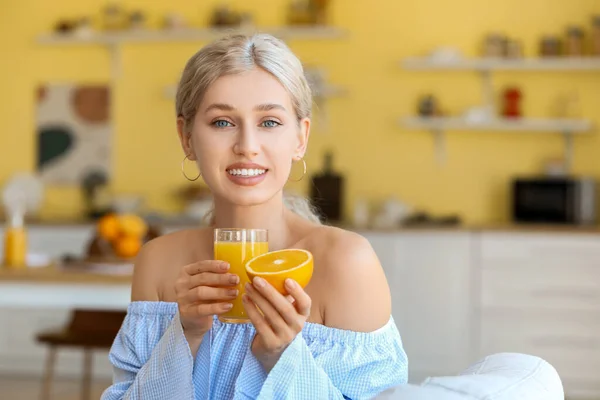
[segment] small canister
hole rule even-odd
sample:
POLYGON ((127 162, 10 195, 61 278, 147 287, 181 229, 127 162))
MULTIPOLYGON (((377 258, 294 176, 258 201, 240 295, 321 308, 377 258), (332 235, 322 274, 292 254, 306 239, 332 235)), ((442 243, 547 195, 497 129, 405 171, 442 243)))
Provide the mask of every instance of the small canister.
POLYGON ((572 26, 567 29, 567 34, 565 46, 565 55, 572 57, 582 57, 584 54, 584 33, 582 28, 576 26, 572 26))
POLYGON ((506 47, 506 57, 508 58, 515 59, 522 58, 523 56, 523 48, 521 42, 515 39, 510 39, 512 40, 508 40, 506 47))
POLYGON ((483 57, 499 58, 505 56, 505 39, 503 35, 496 33, 492 33, 487 35, 484 42, 483 51, 483 57))
POLYGON ((600 57, 600 15, 597 15, 592 18, 591 47, 591 51, 592 55, 600 57))
POLYGON ((546 36, 541 39, 540 45, 540 57, 556 57, 560 55, 561 51, 561 44, 560 39, 552 36, 546 36))

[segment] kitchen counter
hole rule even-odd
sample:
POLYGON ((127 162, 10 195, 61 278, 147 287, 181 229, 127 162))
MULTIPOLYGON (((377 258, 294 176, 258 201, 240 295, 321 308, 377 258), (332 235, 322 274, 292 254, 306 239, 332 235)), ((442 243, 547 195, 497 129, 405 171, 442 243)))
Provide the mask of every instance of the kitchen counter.
POLYGON ((18 282, 41 283, 65 283, 88 284, 131 284, 131 275, 125 275, 109 274, 94 272, 90 272, 77 269, 66 269, 53 265, 46 267, 32 267, 20 269, 11 269, 0 266, 0 282, 18 282))
POLYGON ((9 269, 5 267, 0 267, 0 307, 35 309, 71 309, 75 308, 114 309, 122 310, 126 309, 130 301, 131 285, 131 275, 111 274, 79 270, 75 268, 64 269, 54 265, 46 267, 31 267, 23 269, 9 269))
MULTIPOLYGON (((554 233, 579 233, 596 234, 600 233, 600 224, 588 226, 579 226, 556 224, 519 224, 508 222, 476 224, 447 225, 437 224, 428 224, 404 226, 389 228, 363 227, 356 227, 351 224, 341 223, 332 225, 348 230, 360 232, 389 232, 438 231, 448 232, 449 231, 457 231, 461 232, 468 231, 474 232, 493 231, 520 232, 524 233, 529 232, 539 233, 543 232, 554 233)), ((26 225, 31 229, 94 229, 94 221, 77 220, 69 221, 65 220, 55 221, 32 221, 26 225)), ((193 221, 188 222, 170 223, 159 223, 154 225, 165 233, 183 229, 191 229, 199 227, 198 223, 193 221)))
POLYGON ((415 232, 470 232, 474 233, 489 232, 527 233, 570 234, 600 234, 600 225, 586 226, 575 226, 551 224, 523 224, 497 223, 499 224, 447 225, 429 225, 425 224, 421 225, 405 226, 390 228, 358 228, 346 225, 341 225, 340 228, 363 233, 401 233, 406 232, 410 233, 415 232))

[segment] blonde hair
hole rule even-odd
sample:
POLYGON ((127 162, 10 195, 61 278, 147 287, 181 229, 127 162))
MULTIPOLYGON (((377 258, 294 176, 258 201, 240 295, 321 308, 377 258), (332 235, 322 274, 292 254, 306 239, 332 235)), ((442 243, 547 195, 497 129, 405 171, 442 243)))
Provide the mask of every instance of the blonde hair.
POLYGON ((306 79, 301 62, 293 53, 284 42, 268 34, 257 34, 250 36, 234 34, 217 40, 204 47, 191 57, 187 62, 178 85, 175 102, 177 116, 183 118, 185 122, 186 132, 190 132, 193 126, 193 121, 200 103, 209 86, 222 76, 246 72, 258 67, 268 72, 275 77, 290 94, 295 113, 299 121, 304 118, 311 118, 312 96, 310 87, 306 79))
MULTIPOLYGON (((268 72, 277 79, 290 95, 296 116, 298 121, 311 117, 312 109, 312 92, 304 73, 303 65, 300 61, 283 41, 267 34, 258 34, 250 35, 232 34, 217 40, 202 48, 189 59, 182 73, 177 89, 175 104, 177 116, 183 118, 185 132, 191 132, 196 113, 204 95, 212 83, 222 76, 246 72, 258 67, 268 72)), ((319 219, 308 199, 293 195, 284 194, 284 203, 288 209, 313 222, 320 223, 319 219)), ((212 211, 206 216, 206 220, 212 220, 212 211)))

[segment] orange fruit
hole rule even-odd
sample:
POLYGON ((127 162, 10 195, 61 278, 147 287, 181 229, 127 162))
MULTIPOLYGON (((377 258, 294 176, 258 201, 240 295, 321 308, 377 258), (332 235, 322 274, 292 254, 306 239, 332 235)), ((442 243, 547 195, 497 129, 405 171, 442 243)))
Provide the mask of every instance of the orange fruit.
POLYGON ((140 238, 144 237, 148 231, 148 227, 145 221, 140 217, 134 214, 124 214, 118 216, 119 225, 120 229, 120 233, 125 236, 134 236, 140 238))
POLYGON ((113 248, 117 256, 124 258, 130 258, 135 257, 138 253, 142 246, 142 238, 135 236, 124 235, 119 237, 113 244, 113 248))
POLYGON ((115 214, 108 214, 100 218, 100 219, 97 223, 97 230, 100 237, 108 241, 113 241, 119 236, 120 232, 120 224, 118 218, 115 214))
POLYGON ((271 284, 280 294, 288 295, 284 285, 286 279, 290 278, 294 280, 303 288, 309 283, 313 273, 313 255, 308 251, 300 249, 285 249, 283 250, 275 251, 256 256, 248 261, 245 266, 248 277, 252 280, 257 276, 261 277, 271 284))

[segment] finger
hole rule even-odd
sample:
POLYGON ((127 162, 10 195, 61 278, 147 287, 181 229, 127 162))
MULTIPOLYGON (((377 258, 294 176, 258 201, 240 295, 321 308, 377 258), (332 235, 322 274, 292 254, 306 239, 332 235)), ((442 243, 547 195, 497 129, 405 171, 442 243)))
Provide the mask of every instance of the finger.
MULTIPOLYGON (((285 319, 287 325, 295 324, 297 313, 298 315, 296 308, 281 294, 271 285, 263 279, 259 277, 255 277, 252 288, 253 288, 258 292, 276 309, 277 313, 285 319)), ((259 308, 262 310, 261 304, 258 304, 259 308)))
POLYGON ((188 291, 186 298, 191 303, 202 301, 229 300, 233 300, 238 294, 238 290, 234 288, 218 288, 206 286, 202 286, 194 288, 188 291))
POLYGON ((189 289, 194 288, 200 286, 224 287, 230 286, 234 286, 239 284, 240 280, 239 276, 234 274, 226 273, 226 274, 206 272, 189 277, 189 289))
POLYGON ((269 343, 275 343, 277 337, 263 315, 260 312, 257 307, 257 306, 247 294, 243 294, 242 297, 242 302, 245 309, 247 315, 251 321, 257 333, 262 336, 263 340, 269 343))
MULTIPOLYGON (((261 310, 264 315, 264 317, 273 328, 276 333, 284 333, 288 328, 289 330, 288 324, 284 318, 265 296, 264 296, 255 288, 250 284, 246 284, 246 293, 255 305, 261 310)), ((294 307, 282 296, 283 301, 289 306, 288 312, 296 313, 294 307)))
POLYGON ((203 272, 224 273, 229 269, 229 264, 223 261, 217 260, 204 260, 195 263, 189 264, 184 267, 185 272, 189 275, 195 275, 199 274, 203 272))
POLYGON ((195 312, 200 316, 218 315, 223 314, 231 310, 234 304, 230 303, 212 303, 208 304, 199 304, 195 306, 195 312))
POLYGON ((285 282, 285 286, 289 294, 296 300, 295 307, 298 313, 306 317, 310 316, 311 306, 312 302, 310 297, 304 290, 297 282, 293 280, 288 278, 285 282))

